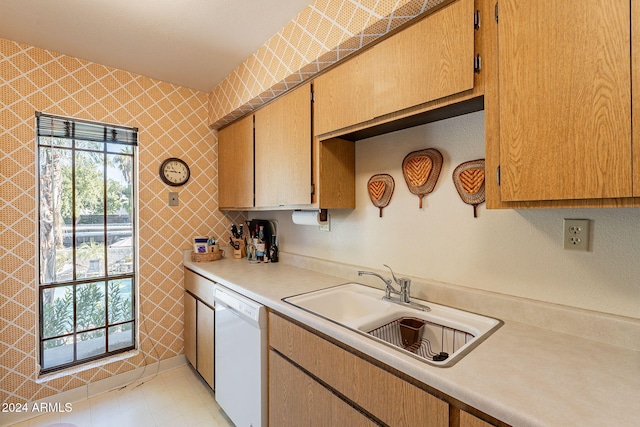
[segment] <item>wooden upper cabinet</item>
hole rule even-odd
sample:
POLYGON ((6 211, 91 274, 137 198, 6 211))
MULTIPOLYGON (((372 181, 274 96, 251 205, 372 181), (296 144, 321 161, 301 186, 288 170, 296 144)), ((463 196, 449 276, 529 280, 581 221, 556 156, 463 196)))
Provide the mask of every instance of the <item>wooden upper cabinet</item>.
POLYGON ((529 201, 632 197, 631 83, 630 0, 563 1, 500 0, 498 28, 500 191, 502 201, 529 201))
POLYGON ((337 138, 333 138, 314 144, 314 178, 315 190, 312 201, 319 209, 355 209, 355 142, 337 138))
POLYGON ((250 115, 220 130, 218 134, 218 192, 219 198, 218 203, 220 209, 249 208, 254 206, 254 190, 253 183, 254 167, 253 146, 254 142, 253 129, 253 116, 250 115))
POLYGON ((273 102, 255 113, 255 207, 275 207, 293 205, 307 205, 311 203, 311 163, 312 159, 311 112, 311 95, 310 82, 273 102))
POLYGON ((374 106, 373 81, 373 75, 372 71, 374 63, 372 50, 368 50, 350 59, 331 70, 319 76, 314 82, 314 134, 318 135, 364 122, 374 118, 373 112, 374 106))
POLYGON ((374 117, 380 116, 451 95, 474 88, 474 0, 458 0, 375 46, 372 49, 375 62, 373 66, 374 84, 374 117))

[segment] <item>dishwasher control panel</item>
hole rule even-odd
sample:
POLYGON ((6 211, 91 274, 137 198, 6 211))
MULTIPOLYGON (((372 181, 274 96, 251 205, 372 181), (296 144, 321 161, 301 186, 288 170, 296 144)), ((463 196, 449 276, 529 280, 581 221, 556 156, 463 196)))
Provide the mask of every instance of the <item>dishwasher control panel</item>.
POLYGON ((244 296, 219 285, 216 285, 214 289, 214 300, 216 304, 221 304, 227 308, 259 324, 264 316, 265 307, 260 304, 244 296))

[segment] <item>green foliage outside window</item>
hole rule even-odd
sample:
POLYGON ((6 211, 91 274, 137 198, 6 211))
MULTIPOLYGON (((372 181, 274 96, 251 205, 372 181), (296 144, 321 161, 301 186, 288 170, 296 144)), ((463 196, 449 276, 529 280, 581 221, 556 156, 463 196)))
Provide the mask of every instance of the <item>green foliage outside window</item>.
MULTIPOLYGON (((77 316, 75 328, 77 332, 105 326, 105 309, 104 282, 93 282, 77 286, 76 295, 77 306, 76 310, 77 316)), ((56 298, 51 302, 44 305, 43 329, 44 338, 53 337, 68 334, 74 330, 73 319, 73 292, 71 287, 67 287, 62 297, 56 298)), ((121 291, 122 281, 117 280, 109 282, 108 289, 108 307, 107 311, 109 324, 133 320, 132 303, 131 297, 124 297, 121 291)), ((102 328, 78 335, 82 341, 103 337, 106 329, 102 328)), ((67 338, 63 337, 45 341, 44 349, 54 348, 65 344, 67 338)), ((128 325, 124 325, 120 329, 125 330, 128 325)))

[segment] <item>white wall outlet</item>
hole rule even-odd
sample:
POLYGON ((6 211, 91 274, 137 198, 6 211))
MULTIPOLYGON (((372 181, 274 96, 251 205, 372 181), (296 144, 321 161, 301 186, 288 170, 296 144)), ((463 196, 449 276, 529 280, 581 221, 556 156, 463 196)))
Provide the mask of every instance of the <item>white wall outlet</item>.
POLYGON ((179 204, 179 199, 178 192, 169 192, 168 195, 168 206, 178 206, 179 204))
POLYGON ((564 250, 588 251, 590 236, 590 220, 586 219, 564 219, 563 238, 564 246, 564 250))

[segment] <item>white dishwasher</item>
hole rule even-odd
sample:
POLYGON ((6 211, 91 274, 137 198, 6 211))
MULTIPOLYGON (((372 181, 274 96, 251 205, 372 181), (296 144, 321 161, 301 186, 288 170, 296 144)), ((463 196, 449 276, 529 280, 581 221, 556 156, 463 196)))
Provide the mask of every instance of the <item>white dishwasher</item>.
POLYGON ((215 318, 215 357, 215 399, 228 416, 237 427, 252 427, 267 426, 267 315, 265 307, 248 298, 217 284, 214 288, 215 318))

